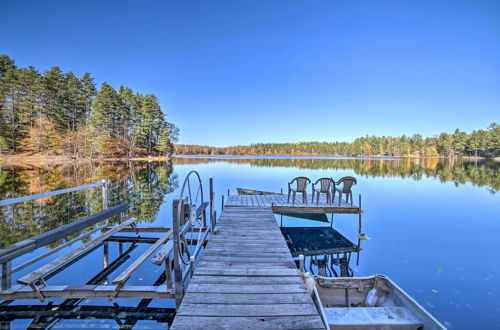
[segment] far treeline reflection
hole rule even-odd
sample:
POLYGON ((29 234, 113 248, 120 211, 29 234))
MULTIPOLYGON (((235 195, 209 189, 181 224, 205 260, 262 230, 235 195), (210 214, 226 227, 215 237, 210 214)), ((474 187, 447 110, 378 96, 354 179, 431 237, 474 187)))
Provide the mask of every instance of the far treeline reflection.
POLYGON ((263 157, 259 158, 210 158, 204 157, 194 158, 184 157, 174 158, 174 164, 197 164, 215 162, 226 162, 252 165, 262 167, 292 167, 306 169, 352 169, 358 176, 375 177, 392 177, 409 178, 419 181, 425 176, 438 178, 442 182, 453 182, 456 186, 470 182, 479 187, 485 187, 494 194, 500 189, 500 165, 497 161, 487 159, 477 160, 434 158, 396 158, 388 159, 366 158, 292 158, 288 157, 276 158, 263 157))

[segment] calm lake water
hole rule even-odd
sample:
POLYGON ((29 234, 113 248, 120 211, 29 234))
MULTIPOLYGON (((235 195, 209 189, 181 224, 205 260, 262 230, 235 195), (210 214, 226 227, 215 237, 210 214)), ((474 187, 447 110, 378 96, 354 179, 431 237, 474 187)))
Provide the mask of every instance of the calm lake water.
MULTIPOLYGON (((286 191, 287 181, 296 176, 309 176, 314 182, 317 178, 353 176, 359 179, 353 194, 362 194, 364 215, 363 230, 371 239, 362 243, 359 264, 350 262, 355 277, 381 273, 389 276, 446 326, 452 329, 489 329, 500 328, 500 246, 497 235, 500 231, 500 165, 494 162, 451 161, 435 159, 375 159, 292 157, 239 157, 189 158, 176 158, 172 164, 156 162, 111 162, 87 164, 0 166, 0 199, 20 196, 96 182, 106 178, 111 179, 110 206, 123 202, 131 203, 130 215, 149 225, 171 226, 171 201, 178 193, 178 187, 190 170, 199 171, 208 192, 208 179, 213 177, 217 196, 217 209, 220 214, 221 195, 240 187, 271 191, 286 191)), ((13 208, 0 206, 0 248, 4 248, 16 242, 101 210, 101 193, 98 188, 20 204, 13 208)), ((98 249, 49 280, 48 284, 85 284, 102 266, 102 249, 98 249)), ((162 269, 146 261, 127 283, 137 285, 152 285, 162 269)), ((337 230, 355 243, 357 236, 357 215, 336 215, 334 225, 337 230)), ((115 320, 56 320, 55 327, 76 327, 85 324, 114 328, 118 326, 115 320)), ((128 266, 132 260, 147 249, 148 244, 140 244, 131 254, 132 258, 117 269, 110 277, 116 276, 128 266)), ((326 224, 292 218, 284 218, 284 226, 317 226, 326 224)), ((165 325, 154 321, 142 320, 135 323, 136 328, 161 327, 165 325)), ((41 266, 42 261, 14 274, 14 280, 41 266)), ((26 328, 34 319, 12 321, 11 328, 26 328)), ((84 300, 79 305, 94 305, 113 306, 104 300, 84 300)), ((172 302, 155 300, 148 307, 172 307, 172 302)), ((138 302, 130 300, 116 300, 120 305, 135 306, 138 302)), ((31 255, 15 259, 14 267, 29 259, 31 255)), ((117 256, 117 246, 110 245, 111 259, 117 256)), ((38 304, 37 301, 22 301, 9 304, 38 304)), ((54 244, 37 252, 41 253, 58 245, 54 244)), ((63 249, 54 255, 58 257, 69 250, 63 249)))

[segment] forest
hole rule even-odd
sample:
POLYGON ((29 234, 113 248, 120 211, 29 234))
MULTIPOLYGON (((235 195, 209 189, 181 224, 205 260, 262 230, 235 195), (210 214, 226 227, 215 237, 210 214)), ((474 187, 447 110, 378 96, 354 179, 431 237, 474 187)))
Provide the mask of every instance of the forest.
POLYGON ((458 129, 451 133, 442 133, 436 136, 424 138, 420 133, 409 136, 387 137, 367 136, 358 138, 351 142, 309 142, 287 143, 258 143, 247 146, 216 147, 193 145, 175 145, 175 153, 181 155, 308 155, 341 156, 378 157, 396 156, 401 157, 411 156, 418 157, 445 157, 450 158, 471 156, 476 157, 492 158, 500 156, 500 125, 492 123, 485 129, 476 130, 469 134, 458 129))
POLYGON ((80 78, 71 72, 63 72, 60 67, 54 66, 44 72, 40 72, 32 66, 25 68, 17 67, 13 59, 6 55, 0 55, 0 154, 34 153, 45 155, 62 155, 73 159, 117 157, 127 158, 154 155, 169 156, 173 151, 173 144, 178 139, 178 129, 171 123, 166 120, 156 96, 152 94, 142 94, 122 85, 117 90, 104 81, 98 90, 90 73, 84 73, 80 78))

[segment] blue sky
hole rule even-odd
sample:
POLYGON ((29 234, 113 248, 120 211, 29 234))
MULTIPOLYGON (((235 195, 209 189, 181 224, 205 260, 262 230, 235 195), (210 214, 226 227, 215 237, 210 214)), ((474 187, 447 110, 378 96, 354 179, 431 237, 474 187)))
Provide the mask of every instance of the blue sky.
POLYGON ((407 1, 277 1, 269 0, 187 1, 0 1, 0 51, 14 58, 19 66, 33 65, 42 71, 56 64, 79 75, 90 71, 98 84, 105 80, 116 87, 126 85, 139 92, 157 94, 167 118, 181 129, 181 143, 218 145, 248 144, 254 142, 276 142, 352 140, 363 135, 398 135, 419 132, 426 136, 459 128, 468 131, 485 127, 492 121, 500 122, 500 1, 421 0, 407 1))

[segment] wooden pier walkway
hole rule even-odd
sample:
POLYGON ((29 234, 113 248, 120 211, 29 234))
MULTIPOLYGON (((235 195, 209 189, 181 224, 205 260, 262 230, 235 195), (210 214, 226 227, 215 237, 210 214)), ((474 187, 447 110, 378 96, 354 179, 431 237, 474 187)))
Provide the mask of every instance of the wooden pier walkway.
POLYGON ((209 241, 191 280, 173 323, 172 329, 227 329, 256 328, 305 329, 324 329, 324 326, 290 253, 272 212, 271 205, 225 206, 218 220, 216 232, 209 241))

